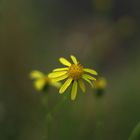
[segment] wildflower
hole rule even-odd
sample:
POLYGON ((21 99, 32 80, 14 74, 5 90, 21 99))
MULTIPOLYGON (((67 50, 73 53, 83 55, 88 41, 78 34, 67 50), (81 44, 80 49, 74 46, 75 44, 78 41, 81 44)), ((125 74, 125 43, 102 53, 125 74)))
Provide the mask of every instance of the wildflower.
POLYGON ((70 85, 72 84, 71 97, 72 100, 75 100, 77 94, 78 86, 79 84, 79 86, 84 93, 86 90, 85 84, 84 84, 83 80, 85 80, 87 82, 93 87, 93 83, 90 81, 94 81, 97 79, 95 78, 90 75, 89 74, 97 75, 97 72, 94 70, 88 68, 84 68, 77 60, 72 54, 71 57, 71 58, 73 62, 73 64, 72 65, 69 61, 62 57, 59 59, 60 63, 61 63, 66 66, 68 67, 54 69, 53 72, 48 75, 49 78, 53 78, 55 82, 56 81, 60 81, 66 79, 67 79, 63 85, 61 87, 59 91, 60 94, 63 94, 70 85), (86 73, 90 73, 88 74, 86 73))
POLYGON ((54 82, 51 78, 48 78, 48 76, 37 70, 35 70, 31 72, 30 75, 30 77, 33 81, 34 79, 34 85, 35 89, 40 91, 44 89, 44 88, 49 86, 53 86, 57 88, 58 88, 62 85, 58 82, 54 82))
POLYGON ((107 85, 106 79, 102 77, 101 77, 97 79, 95 83, 95 88, 98 89, 105 89, 107 85))
POLYGON ((107 84, 107 82, 105 78, 101 77, 100 77, 96 80, 95 84, 96 94, 97 96, 101 96, 105 91, 107 84))

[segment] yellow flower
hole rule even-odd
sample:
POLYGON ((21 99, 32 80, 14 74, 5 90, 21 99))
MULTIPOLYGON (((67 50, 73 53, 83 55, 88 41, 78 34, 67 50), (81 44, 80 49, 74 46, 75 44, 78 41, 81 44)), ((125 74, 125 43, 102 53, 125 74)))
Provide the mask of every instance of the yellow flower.
POLYGON ((33 81, 34 79, 34 86, 36 89, 37 90, 41 91, 42 90, 46 87, 50 85, 51 86, 53 86, 58 88, 62 85, 58 82, 54 82, 51 78, 48 78, 48 76, 37 70, 35 70, 31 72, 30 75, 30 77, 33 81))
POLYGON ((85 80, 87 82, 93 87, 93 83, 90 81, 94 81, 97 79, 95 78, 90 75, 89 74, 97 75, 97 72, 94 70, 88 68, 84 68, 77 60, 72 54, 71 57, 71 58, 73 62, 73 64, 72 64, 67 60, 66 59, 61 57, 59 60, 63 65, 67 66, 68 67, 54 69, 53 72, 48 75, 49 78, 53 78, 55 82, 56 81, 60 81, 66 79, 67 79, 63 85, 61 87, 59 91, 60 94, 63 94, 70 85, 72 84, 71 97, 72 100, 75 100, 77 94, 78 86, 79 84, 79 86, 84 93, 86 90, 85 84, 84 84, 83 80, 85 80), (90 73, 88 74, 86 73, 90 73))
POLYGON ((102 89, 102 90, 106 88, 107 84, 107 82, 105 78, 101 77, 97 79, 95 83, 95 88, 98 89, 102 89))

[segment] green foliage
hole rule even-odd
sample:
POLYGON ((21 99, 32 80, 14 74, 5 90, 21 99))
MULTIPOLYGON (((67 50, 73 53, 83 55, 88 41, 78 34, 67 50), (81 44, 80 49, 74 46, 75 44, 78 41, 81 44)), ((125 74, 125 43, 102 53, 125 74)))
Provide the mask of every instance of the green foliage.
POLYGON ((132 132, 128 140, 140 140, 140 121, 135 127, 132 132))

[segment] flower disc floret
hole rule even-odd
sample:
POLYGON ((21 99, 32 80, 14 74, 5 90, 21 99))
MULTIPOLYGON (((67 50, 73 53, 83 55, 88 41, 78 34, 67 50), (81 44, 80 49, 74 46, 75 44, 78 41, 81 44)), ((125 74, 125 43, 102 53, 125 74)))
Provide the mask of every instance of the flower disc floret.
POLYGON ((73 64, 69 67, 68 72, 69 77, 73 78, 73 80, 77 80, 81 78, 84 71, 83 70, 83 66, 82 65, 78 63, 79 64, 73 64))

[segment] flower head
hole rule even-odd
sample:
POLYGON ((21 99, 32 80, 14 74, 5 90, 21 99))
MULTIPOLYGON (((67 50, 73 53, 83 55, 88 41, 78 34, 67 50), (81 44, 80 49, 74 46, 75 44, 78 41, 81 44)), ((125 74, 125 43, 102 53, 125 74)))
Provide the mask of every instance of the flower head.
POLYGON ((107 86, 107 82, 105 78, 101 77, 100 77, 96 80, 95 85, 95 87, 96 91, 95 89, 96 93, 95 91, 96 95, 96 96, 100 97, 101 96, 104 94, 107 86))
POLYGON ((62 57, 59 59, 60 63, 61 63, 67 67, 62 68, 58 68, 53 70, 53 72, 48 75, 49 78, 53 78, 54 81, 60 81, 66 79, 67 79, 61 87, 59 91, 60 94, 63 94, 70 85, 72 84, 71 97, 72 100, 75 100, 77 94, 78 86, 79 84, 79 86, 84 93, 86 90, 85 84, 84 84, 83 80, 87 82, 93 87, 93 83, 90 81, 94 81, 97 79, 88 74, 97 75, 97 72, 94 70, 88 68, 84 68, 77 60, 75 57, 76 56, 71 55, 71 58, 73 62, 72 64, 67 60, 66 59, 62 57))
POLYGON ((107 82, 105 78, 101 77, 97 79, 95 83, 95 88, 98 89, 103 89, 103 91, 106 87, 107 86, 107 82))
POLYGON ((46 75, 41 72, 37 70, 35 70, 31 72, 30 75, 30 77, 33 81, 34 79, 34 86, 36 89, 37 90, 41 91, 42 90, 46 87, 50 85, 51 86, 53 86, 58 88, 62 85, 58 82, 56 82, 54 81, 46 75))

